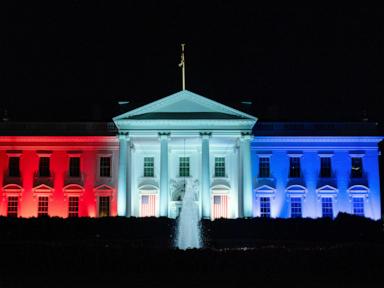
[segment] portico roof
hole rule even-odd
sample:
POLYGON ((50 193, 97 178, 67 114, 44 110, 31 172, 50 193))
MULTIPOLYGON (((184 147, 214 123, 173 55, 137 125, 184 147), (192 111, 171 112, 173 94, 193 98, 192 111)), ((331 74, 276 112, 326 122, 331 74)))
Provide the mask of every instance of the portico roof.
POLYGON ((187 90, 183 90, 133 110, 127 112, 114 118, 112 118, 119 130, 130 130, 167 129, 171 130, 176 129, 199 130, 216 129, 241 130, 250 130, 256 122, 258 118, 217 102, 187 90))

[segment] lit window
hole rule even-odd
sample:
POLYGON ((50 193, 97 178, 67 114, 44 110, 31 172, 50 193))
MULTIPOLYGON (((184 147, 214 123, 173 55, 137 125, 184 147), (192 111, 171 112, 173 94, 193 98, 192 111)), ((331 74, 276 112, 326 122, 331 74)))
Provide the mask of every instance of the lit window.
POLYGON ((293 178, 299 178, 300 176, 300 157, 290 157, 290 177, 293 178))
POLYGON ((365 216, 364 209, 364 198, 362 197, 354 197, 353 200, 353 214, 359 216, 365 216))
POLYGON ((100 177, 111 177, 111 157, 100 157, 100 177))
POLYGON ((38 198, 38 211, 37 216, 39 217, 43 216, 47 216, 48 214, 48 204, 49 198, 46 196, 41 196, 39 197, 38 198))
POLYGON ((48 157, 40 157, 39 160, 39 177, 50 177, 50 158, 48 157))
POLYGON ((144 157, 144 177, 154 177, 154 157, 144 157))
POLYGON ((361 157, 353 157, 352 160, 352 164, 351 177, 354 178, 361 178, 363 174, 362 159, 361 157))
POLYGON ((270 218, 271 205, 270 204, 270 197, 260 197, 260 216, 263 217, 270 218))
POLYGON ((320 158, 321 162, 320 176, 324 178, 332 177, 331 176, 331 158, 329 157, 322 157, 320 158))
POLYGON ((79 215, 79 197, 75 196, 70 196, 68 199, 68 217, 78 217, 79 215))
POLYGON ((69 176, 72 177, 80 177, 80 157, 70 157, 69 166, 69 176))
POLYGON ((262 178, 266 178, 270 177, 270 158, 268 157, 260 157, 259 160, 259 177, 262 178))
POLYGON ((182 177, 189 177, 190 175, 190 158, 188 157, 180 157, 179 160, 179 176, 182 177))
POLYGON ((291 197, 291 217, 294 218, 301 218, 302 216, 302 198, 300 197, 291 197))
POLYGON ((223 157, 215 157, 215 177, 225 177, 225 158, 223 157))
POLYGON ((9 196, 8 199, 7 212, 7 216, 10 217, 18 217, 18 197, 16 196, 9 196))
POLYGON ((108 196, 100 196, 99 199, 99 217, 106 217, 110 216, 110 197, 108 196))
POLYGON ((333 201, 332 197, 323 197, 321 198, 322 202, 322 216, 324 217, 333 218, 333 201))

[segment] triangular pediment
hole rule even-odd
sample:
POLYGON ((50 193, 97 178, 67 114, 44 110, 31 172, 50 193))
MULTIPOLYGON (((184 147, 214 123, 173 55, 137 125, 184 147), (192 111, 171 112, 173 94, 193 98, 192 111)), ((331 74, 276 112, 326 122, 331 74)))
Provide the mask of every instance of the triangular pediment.
POLYGON ((133 123, 140 122, 141 124, 155 121, 159 122, 164 121, 170 122, 195 121, 195 122, 202 121, 236 121, 245 123, 247 120, 247 125, 251 128, 256 122, 258 118, 245 113, 207 98, 187 90, 183 90, 133 110, 129 111, 118 116, 113 119, 119 129, 123 128, 130 129, 133 123), (130 124, 130 127, 129 127, 125 124, 130 124))
POLYGON ((338 191, 338 189, 330 185, 325 185, 321 187, 316 190, 319 193, 337 193, 338 191))

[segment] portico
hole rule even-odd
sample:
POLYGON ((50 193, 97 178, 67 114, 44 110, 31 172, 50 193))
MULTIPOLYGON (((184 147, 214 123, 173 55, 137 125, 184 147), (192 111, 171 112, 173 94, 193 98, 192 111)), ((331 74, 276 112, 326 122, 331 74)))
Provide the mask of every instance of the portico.
POLYGON ((189 181, 196 191, 196 200, 200 208, 200 214, 203 218, 252 216, 252 200, 250 148, 251 130, 258 119, 252 116, 186 90, 179 92, 123 114, 113 119, 119 131, 120 151, 119 163, 118 212, 119 216, 154 216, 177 217, 184 193, 184 184, 189 181), (147 197, 143 197, 143 187, 153 187, 145 192, 147 197))

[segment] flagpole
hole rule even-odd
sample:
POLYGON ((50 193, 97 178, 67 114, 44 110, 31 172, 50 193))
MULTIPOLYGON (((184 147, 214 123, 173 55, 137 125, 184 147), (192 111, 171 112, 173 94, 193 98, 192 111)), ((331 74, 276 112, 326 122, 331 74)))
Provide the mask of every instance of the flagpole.
POLYGON ((181 61, 179 65, 179 67, 182 67, 182 90, 185 90, 185 61, 184 48, 186 44, 184 43, 182 43, 181 46, 182 50, 181 57, 181 61))

